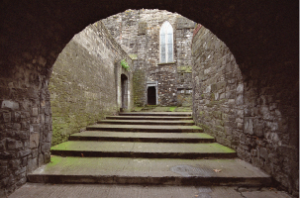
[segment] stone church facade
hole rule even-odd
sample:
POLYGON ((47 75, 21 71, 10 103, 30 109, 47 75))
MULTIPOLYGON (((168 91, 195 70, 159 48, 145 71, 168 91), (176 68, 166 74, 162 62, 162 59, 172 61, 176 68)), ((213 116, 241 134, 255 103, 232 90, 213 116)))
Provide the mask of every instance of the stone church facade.
POLYGON ((134 60, 133 77, 134 103, 139 106, 150 105, 173 106, 191 106, 192 102, 192 86, 191 81, 192 77, 191 62, 191 46, 193 31, 195 24, 194 22, 178 14, 160 10, 128 10, 103 20, 105 25, 115 39, 122 47, 134 60))

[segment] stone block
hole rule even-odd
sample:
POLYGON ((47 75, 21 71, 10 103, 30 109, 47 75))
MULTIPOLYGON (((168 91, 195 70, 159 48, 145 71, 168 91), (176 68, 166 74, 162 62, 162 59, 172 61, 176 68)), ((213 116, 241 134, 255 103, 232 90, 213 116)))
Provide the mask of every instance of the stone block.
POLYGON ((37 148, 39 145, 39 133, 32 133, 30 136, 30 148, 37 148))
POLYGON ((15 112, 13 113, 14 117, 13 115, 14 119, 14 121, 17 122, 19 122, 21 118, 21 113, 19 112, 15 112))
POLYGON ((244 110, 237 110, 236 113, 239 118, 243 118, 244 116, 244 110))
POLYGON ((251 149, 251 155, 252 157, 256 157, 257 155, 257 150, 255 149, 251 149))
POLYGON ((11 113, 9 112, 5 112, 7 113, 3 113, 3 118, 4 122, 7 122, 5 123, 11 122, 11 113))
POLYGON ((38 124, 31 124, 30 127, 30 132, 33 133, 39 133, 40 131, 40 125, 38 124))
POLYGON ((22 158, 22 166, 27 166, 28 162, 28 157, 26 156, 22 158))
POLYGON ((27 171, 30 172, 35 169, 36 169, 38 165, 37 162, 37 158, 29 158, 28 161, 27 171))
POLYGON ((239 105, 237 106, 242 105, 244 104, 243 98, 243 95, 238 95, 238 97, 236 99, 236 105, 239 105))
POLYGON ((14 134, 16 134, 16 136, 22 140, 26 140, 29 139, 29 136, 27 132, 23 131, 18 131, 14 134))
POLYGON ((214 92, 217 90, 217 85, 216 84, 212 84, 211 87, 211 91, 214 92))
POLYGON ((220 95, 220 99, 224 99, 226 96, 226 94, 225 93, 221 93, 220 95))
POLYGON ((17 123, 14 123, 13 126, 13 130, 18 131, 21 129, 21 124, 17 123))
POLYGON ((5 101, 2 101, 1 108, 8 108, 14 110, 20 109, 19 108, 19 103, 7 100, 3 100, 5 101))
POLYGON ((261 122, 257 119, 252 120, 254 121, 253 128, 255 135, 259 137, 263 137, 264 135, 264 127, 265 123, 263 122, 261 122))
POLYGON ((15 150, 13 149, 18 149, 22 147, 23 147, 23 143, 20 141, 19 141, 12 139, 7 139, 7 145, 8 149, 15 150))
POLYGON ((26 167, 21 167, 19 166, 18 170, 15 171, 15 175, 19 175, 25 173, 26 171, 26 167))
POLYGON ((32 150, 32 158, 36 158, 37 157, 39 152, 37 148, 33 149, 32 150))
POLYGON ((237 123, 237 128, 239 129, 243 129, 243 125, 244 127, 243 123, 237 123))
POLYGON ((254 156, 251 160, 253 165, 260 168, 263 167, 264 163, 262 159, 255 157, 254 156))
POLYGON ((27 155, 31 154, 31 150, 30 149, 27 149, 19 151, 19 156, 22 157, 29 156, 27 155))
POLYGON ((244 118, 244 133, 252 135, 254 134, 253 127, 253 123, 252 118, 244 118))
POLYGON ((268 159, 268 150, 264 147, 259 147, 258 152, 260 157, 266 160, 268 159))
POLYGON ((236 89, 236 90, 238 94, 242 94, 244 89, 244 87, 243 83, 240 83, 240 85, 239 83, 236 89))
POLYGON ((11 160, 9 163, 10 166, 14 169, 20 168, 19 167, 21 163, 21 160, 19 159, 13 159, 15 160, 11 160))
POLYGON ((33 107, 35 108, 32 108, 31 113, 32 116, 38 116, 39 112, 37 107, 33 107))
POLYGON ((46 153, 50 151, 51 143, 43 143, 42 145, 42 149, 43 153, 46 153))
POLYGON ((226 87, 226 82, 225 81, 217 83, 217 90, 221 89, 226 87))
POLYGON ((229 105, 234 105, 235 103, 235 99, 229 99, 228 102, 229 105))

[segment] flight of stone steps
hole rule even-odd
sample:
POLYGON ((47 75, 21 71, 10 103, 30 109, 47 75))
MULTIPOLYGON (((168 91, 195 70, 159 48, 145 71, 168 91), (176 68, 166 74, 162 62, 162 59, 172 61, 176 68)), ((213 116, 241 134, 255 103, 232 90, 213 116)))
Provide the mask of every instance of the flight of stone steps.
POLYGON ((200 127, 195 126, 190 113, 166 112, 163 113, 153 112, 131 113, 122 113, 118 116, 111 116, 95 125, 89 126, 85 132, 74 134, 69 137, 69 141, 52 147, 51 150, 51 162, 39 168, 28 175, 28 182, 47 183, 120 184, 165 185, 210 185, 265 186, 270 185, 272 181, 271 177, 260 170, 245 162, 237 158, 234 150, 216 143, 214 138, 209 135, 204 133, 200 127))

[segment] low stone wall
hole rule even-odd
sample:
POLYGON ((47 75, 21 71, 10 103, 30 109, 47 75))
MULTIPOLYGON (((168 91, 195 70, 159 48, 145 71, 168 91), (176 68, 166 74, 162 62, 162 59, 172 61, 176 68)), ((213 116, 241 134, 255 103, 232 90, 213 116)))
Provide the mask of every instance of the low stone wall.
MULTIPOLYGON (((120 95, 121 91, 120 76, 123 72, 129 79, 129 85, 131 86, 131 80, 132 76, 130 72, 121 67, 120 60, 125 59, 132 68, 132 61, 122 49, 114 40, 111 35, 110 36, 101 21, 87 27, 81 32, 73 37, 73 38, 67 45, 59 56, 53 67, 53 71, 50 81, 49 88, 51 96, 51 104, 53 124, 52 146, 67 140, 69 135, 84 129, 87 125, 92 124, 104 118, 108 115, 116 114, 121 106, 121 100, 120 95)), ((132 93, 132 87, 129 87, 129 97, 132 93)), ((131 99, 130 102, 126 106, 131 108, 131 99)))
MULTIPOLYGON (((255 68, 251 68, 243 77, 241 71, 228 47, 206 28, 202 27, 196 29, 192 44, 193 62, 193 116, 196 123, 204 128, 205 132, 213 135, 217 141, 232 148, 236 149, 238 156, 248 162, 262 169, 273 176, 281 185, 288 189, 290 193, 297 195, 299 180, 298 173, 299 161, 298 163, 299 145, 299 134, 298 121, 296 121, 297 113, 291 109, 295 108, 298 109, 292 97, 288 97, 288 94, 293 95, 297 92, 296 86, 292 85, 290 90, 285 89, 286 85, 282 83, 286 81, 283 76, 281 79, 276 73, 276 68, 280 67, 275 65, 273 70, 267 67, 260 72, 255 68), (277 75, 278 84, 272 83, 277 75), (290 106, 286 105, 286 100, 291 100, 290 106)), ((244 68, 248 66, 243 65, 244 68)))

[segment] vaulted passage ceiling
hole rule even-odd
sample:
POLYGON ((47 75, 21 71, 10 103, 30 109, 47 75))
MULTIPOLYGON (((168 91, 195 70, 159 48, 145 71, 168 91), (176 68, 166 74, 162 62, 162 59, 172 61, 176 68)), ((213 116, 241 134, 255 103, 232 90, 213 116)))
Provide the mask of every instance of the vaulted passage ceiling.
POLYGON ((45 56, 49 55, 47 64, 49 68, 52 66, 53 62, 58 54, 75 33, 80 31, 89 24, 127 9, 156 8, 178 13, 205 26, 226 43, 233 53, 242 69, 246 70, 248 68, 243 68, 243 62, 254 66, 259 64, 284 62, 293 61, 298 55, 298 1, 290 1, 287 2, 270 0, 264 1, 256 0, 242 1, 234 0, 229 2, 221 0, 212 1, 204 0, 176 1, 166 0, 140 1, 142 0, 112 1, 100 0, 80 1, 76 0, 64 1, 56 1, 46 0, 44 1, 27 1, 15 3, 11 1, 5 1, 2 3, 1 24, 1 54, 7 58, 7 53, 16 53, 27 51, 37 51, 45 56))

